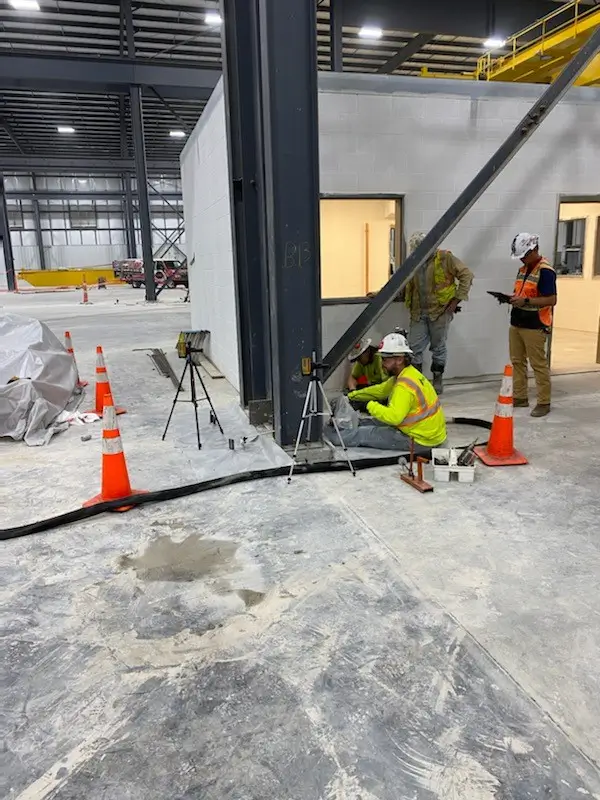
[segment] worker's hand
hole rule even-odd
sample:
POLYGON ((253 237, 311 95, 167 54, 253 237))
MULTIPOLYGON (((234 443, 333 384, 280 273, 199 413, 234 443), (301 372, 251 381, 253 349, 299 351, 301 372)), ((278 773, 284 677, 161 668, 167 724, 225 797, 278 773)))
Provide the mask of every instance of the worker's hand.
POLYGON ((458 307, 460 302, 457 298, 453 298, 448 304, 446 308, 446 312, 452 316, 456 313, 458 307))
POLYGON ((514 307, 520 308, 524 306, 525 304, 525 298, 519 295, 515 295, 517 294, 511 296, 509 301, 511 305, 516 306, 514 307))

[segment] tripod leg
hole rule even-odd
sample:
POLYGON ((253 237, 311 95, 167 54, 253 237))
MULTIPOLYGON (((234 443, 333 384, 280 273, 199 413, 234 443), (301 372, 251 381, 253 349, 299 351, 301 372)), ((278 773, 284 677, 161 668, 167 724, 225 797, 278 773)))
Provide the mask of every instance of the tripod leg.
POLYGON ((349 455, 348 450, 343 439, 338 425, 325 392, 323 385, 319 380, 318 384, 323 398, 324 406, 330 414, 333 425, 336 432, 350 470, 353 476, 356 476, 356 472, 349 455))
POLYGON ((223 436, 224 432, 220 422, 207 389, 200 372, 196 364, 193 364, 193 367, 197 375, 205 395, 205 397, 208 402, 214 418, 219 429, 223 436))
POLYGON ((200 434, 198 415, 198 404, 194 374, 194 365, 190 358, 190 363, 191 401, 194 407, 195 421, 198 449, 202 449, 200 434))
POLYGON ((308 411, 311 400, 312 386, 312 382, 310 382, 308 386, 303 408, 301 419, 300 421, 294 449, 292 456, 292 462, 288 476, 288 483, 290 483, 292 478, 293 472, 297 462, 297 456, 302 437, 304 426, 307 418, 310 412, 308 411))
POLYGON ((181 376, 176 392, 168 419, 162 436, 162 440, 164 441, 172 418, 179 395, 181 391, 185 376, 187 370, 189 365, 186 358, 184 369, 181 376))

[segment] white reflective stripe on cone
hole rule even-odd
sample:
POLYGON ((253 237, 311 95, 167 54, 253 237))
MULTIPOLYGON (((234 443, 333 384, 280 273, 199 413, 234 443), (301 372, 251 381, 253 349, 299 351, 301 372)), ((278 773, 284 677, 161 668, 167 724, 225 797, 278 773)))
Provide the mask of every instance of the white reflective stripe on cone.
POLYGON ((513 380, 512 376, 504 376, 502 382, 501 388, 499 394, 500 396, 505 397, 512 397, 513 393, 513 380))
POLYGON ((102 451, 104 455, 111 455, 123 453, 123 449, 121 440, 120 436, 115 438, 103 438, 102 443, 102 451))
POLYGON ((512 404, 505 404, 497 402, 496 404, 495 415, 499 417, 506 418, 513 417, 513 408, 512 404))
POLYGON ((104 414, 103 412, 104 424, 103 429, 106 431, 112 431, 117 429, 116 409, 113 404, 109 406, 104 406, 104 414))
POLYGON ((96 378, 96 382, 101 384, 102 383, 108 383, 108 380, 107 373, 98 373, 96 378))
POLYGON ((96 366, 99 367, 105 367, 105 363, 104 359, 103 354, 98 354, 97 357, 96 366))

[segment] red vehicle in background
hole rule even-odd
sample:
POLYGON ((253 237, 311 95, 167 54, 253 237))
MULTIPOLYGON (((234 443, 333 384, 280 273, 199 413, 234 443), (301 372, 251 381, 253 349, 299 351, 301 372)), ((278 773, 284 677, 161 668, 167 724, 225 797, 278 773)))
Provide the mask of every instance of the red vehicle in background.
MULTIPOLYGON (((188 289, 188 274, 187 263, 174 260, 159 259, 154 262, 154 278, 156 286, 164 286, 164 288, 174 288, 181 286, 188 289)), ((135 288, 142 288, 145 284, 145 278, 143 260, 139 259, 127 259, 113 262, 114 275, 135 288)))

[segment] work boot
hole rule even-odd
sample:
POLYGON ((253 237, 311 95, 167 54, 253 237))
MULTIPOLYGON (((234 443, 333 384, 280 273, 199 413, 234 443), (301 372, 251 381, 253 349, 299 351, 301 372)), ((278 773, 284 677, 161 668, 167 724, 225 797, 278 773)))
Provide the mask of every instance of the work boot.
POLYGON ((538 403, 531 413, 531 417, 541 417, 545 416, 550 413, 551 408, 550 404, 540 404, 538 403))
POLYGON ((443 395, 443 373, 439 372, 433 372, 433 379, 432 384, 435 390, 438 395, 443 395))
POLYGON ((529 402, 527 398, 514 398, 513 400, 513 404, 514 408, 524 408, 529 407, 529 402))

